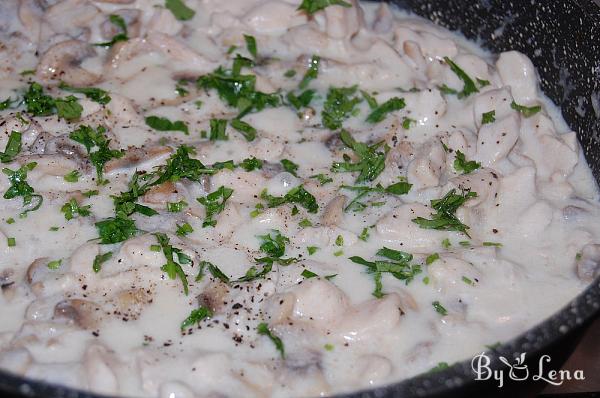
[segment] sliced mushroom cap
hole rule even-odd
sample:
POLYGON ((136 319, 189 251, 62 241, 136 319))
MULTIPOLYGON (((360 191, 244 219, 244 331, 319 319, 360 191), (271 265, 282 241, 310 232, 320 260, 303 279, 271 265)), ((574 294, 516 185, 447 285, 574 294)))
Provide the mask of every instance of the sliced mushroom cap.
POLYGON ((346 203, 347 197, 343 195, 341 195, 333 198, 326 206, 322 214, 321 219, 321 223, 325 226, 337 226, 341 220, 343 216, 344 207, 346 203))
POLYGON ((225 283, 219 282, 212 282, 206 287, 202 293, 197 296, 197 298, 199 305, 209 308, 216 313, 220 311, 223 308, 226 296, 229 292, 229 288, 225 283))
POLYGON ((25 277, 27 284, 32 285, 39 282, 44 279, 49 272, 47 266, 49 260, 46 256, 42 258, 39 258, 32 262, 27 269, 25 277))
POLYGON ((157 147, 145 147, 128 149, 123 157, 117 159, 113 159, 108 162, 105 167, 105 171, 109 173, 116 170, 123 169, 142 169, 141 164, 148 162, 153 162, 160 161, 164 158, 165 160, 173 151, 170 147, 162 146, 157 147))
POLYGON ((285 171, 282 164, 280 163, 276 163, 264 161, 261 170, 262 171, 262 175, 266 178, 271 178, 285 171))
POLYGON ((95 329, 100 320, 101 308, 98 304, 88 301, 80 299, 68 299, 57 303, 54 309, 53 319, 66 321, 67 323, 74 324, 83 329, 95 329))
POLYGON ((74 141, 66 134, 49 139, 44 146, 44 154, 54 154, 63 155, 75 161, 81 165, 86 165, 88 157, 83 146, 74 141))
POLYGON ((148 190, 144 195, 142 200, 144 203, 160 205, 165 205, 169 202, 176 202, 182 199, 174 183, 170 181, 168 181, 153 187, 148 190))
POLYGON ((592 282, 596 277, 600 276, 600 244, 589 244, 584 246, 576 262, 576 271, 579 278, 585 282, 592 282))
POLYGON ((78 87, 90 86, 100 81, 100 76, 85 69, 80 66, 81 62, 86 58, 91 57, 96 55, 96 51, 87 43, 77 40, 67 40, 52 46, 42 57, 37 68, 37 74, 40 79, 45 80, 62 80, 70 85, 78 87))

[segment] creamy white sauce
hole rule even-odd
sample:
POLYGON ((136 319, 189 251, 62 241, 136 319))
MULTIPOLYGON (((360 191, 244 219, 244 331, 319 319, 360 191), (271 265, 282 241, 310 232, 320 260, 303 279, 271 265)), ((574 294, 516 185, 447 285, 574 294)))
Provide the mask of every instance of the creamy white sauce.
MULTIPOLYGON (((2 166, 14 170, 34 160, 38 165, 28 173, 27 182, 44 199, 40 208, 22 217, 23 198, 0 199, 0 368, 22 375, 107 394, 158 397, 278 397, 327 395, 395 382, 429 370, 441 362, 454 363, 518 335, 558 310, 598 275, 600 233, 598 189, 573 132, 565 124, 558 109, 540 92, 534 66, 517 51, 493 56, 451 32, 383 5, 351 2, 353 7, 332 6, 311 16, 297 10, 300 0, 186 0, 195 17, 179 22, 168 9, 148 1, 116 2, 61 0, 41 10, 35 1, 4 1, 0 8, 0 100, 21 98, 31 82, 40 82, 49 96, 66 97, 53 73, 66 81, 82 71, 47 70, 44 58, 54 45, 74 38, 90 44, 110 41, 108 14, 137 11, 137 20, 128 21, 128 40, 81 60, 83 72, 99 77, 87 85, 107 90, 112 100, 104 106, 75 93, 83 109, 79 120, 68 122, 54 115, 34 117, 17 101, 0 113, 0 151, 5 149, 12 131, 22 132, 22 151, 2 166), (404 180, 413 185, 407 194, 375 193, 363 199, 364 211, 335 211, 335 197, 346 195, 345 206, 357 194, 340 187, 356 184, 357 172, 331 172, 332 163, 357 158, 321 121, 328 88, 356 86, 372 95, 380 105, 394 97, 403 98, 407 106, 389 113, 378 124, 364 121, 372 111, 357 89, 354 95, 362 100, 341 124, 360 143, 384 142, 389 146, 383 171, 365 185, 386 187, 404 180), (317 92, 309 107, 296 110, 285 102, 242 118, 258 131, 251 143, 228 124, 228 140, 207 140, 211 118, 234 119, 239 112, 223 103, 216 91, 196 88, 194 81, 221 66, 230 69, 236 53, 249 58, 243 34, 256 38, 259 58, 255 67, 243 69, 242 75, 256 75, 256 89, 264 93, 301 93, 298 87, 313 55, 321 56, 318 77, 307 86, 317 92), (264 162, 263 170, 224 169, 201 181, 180 180, 139 197, 137 203, 157 210, 157 216, 129 215, 140 232, 116 244, 101 244, 95 223, 115 216, 112 196, 125 192, 136 171, 150 173, 166 163, 182 143, 191 146, 204 166, 256 157, 264 162), (277 265, 261 279, 225 284, 205 269, 204 279, 195 281, 202 261, 214 263, 233 282, 264 256, 260 237, 275 230, 290 239, 283 257, 299 259, 287 265, 277 265), (125 150, 125 159, 110 161, 104 173, 109 183, 100 186, 84 147, 67 137, 81 125, 105 127, 111 148, 125 150), (373 297, 374 277, 349 257, 384 260, 375 254, 382 246, 414 255, 409 264, 421 268, 408 283, 383 272, 381 298, 373 297), (476 192, 455 214, 469 233, 421 228, 413 219, 432 216, 431 200, 441 198, 452 189, 476 192), (161 268, 167 261, 154 233, 162 233, 194 262, 180 265, 190 288, 186 296, 180 276, 172 280, 161 268), (300 184, 317 199, 318 213, 288 203, 269 209, 260 192, 281 197, 300 184), (196 200, 223 186, 234 190, 212 227, 204 227, 206 208, 196 200), (475 81, 477 91, 463 98, 439 91, 443 85, 460 92, 465 84, 443 59, 447 56, 475 81), (149 115, 185 122, 190 133, 156 131, 145 123, 149 115), (92 212, 66 221, 62 206, 72 198, 92 212), (464 175, 454 167, 457 150, 482 166, 464 175), (202 305, 213 315, 181 330, 181 322, 202 305), (256 331, 261 322, 284 344, 284 359, 270 338, 256 331), (529 107, 541 105, 543 110, 527 118, 509 105, 513 102, 529 107), (97 273, 91 268, 97 254, 113 252, 97 273), (187 201, 188 205, 182 212, 166 212, 167 202, 187 201), (282 169, 282 158, 298 164, 297 177, 282 169), (185 97, 175 91, 178 79, 190 79, 185 97), (175 230, 187 222, 194 232, 178 237, 175 230), (482 124, 482 114, 495 110, 495 122, 482 124), (73 169, 82 174, 76 183, 63 179, 73 169), (323 186, 312 176, 319 173, 333 180, 323 186), (82 196, 87 190, 99 190, 98 196, 82 196), (51 270, 46 264, 59 260, 61 265, 51 270), (301 276, 306 269, 320 277, 301 276)), ((0 194, 11 187, 6 174, 0 175, 0 194)))

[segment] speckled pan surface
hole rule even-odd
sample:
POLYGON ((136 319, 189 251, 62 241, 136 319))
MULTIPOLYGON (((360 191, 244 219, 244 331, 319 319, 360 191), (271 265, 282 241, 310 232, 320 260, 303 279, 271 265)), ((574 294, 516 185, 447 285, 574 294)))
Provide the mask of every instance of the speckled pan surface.
MULTIPOLYGON (((523 0, 519 1, 485 0, 476 1, 470 0, 400 0, 395 3, 450 29, 462 31, 468 38, 478 40, 484 46, 495 52, 515 49, 527 54, 538 68, 544 92, 559 105, 568 124, 577 132, 596 180, 600 179, 600 18, 600 8, 591 0, 551 1, 523 0)), ((600 281, 596 281, 583 293, 562 310, 545 322, 514 340, 503 345, 490 355, 494 365, 498 366, 497 356, 513 357, 525 351, 531 356, 536 352, 546 352, 549 347, 570 337, 587 322, 600 313, 600 281)), ((351 394, 344 397, 373 397, 428 396, 443 394, 450 396, 467 395, 466 388, 474 385, 470 361, 465 361, 439 373, 424 375, 382 388, 351 394)), ((4 392, 20 396, 43 397, 98 397, 91 394, 37 382, 31 382, 0 372, 0 395, 5 396, 4 392)))

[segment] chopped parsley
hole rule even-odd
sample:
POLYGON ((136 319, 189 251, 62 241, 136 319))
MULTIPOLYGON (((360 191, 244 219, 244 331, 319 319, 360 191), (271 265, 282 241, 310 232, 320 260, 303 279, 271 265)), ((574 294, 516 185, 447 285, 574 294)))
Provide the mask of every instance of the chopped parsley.
POLYGON ((185 21, 189 20, 193 18, 195 14, 194 10, 187 7, 183 0, 165 0, 165 7, 170 10, 173 15, 176 19, 181 21, 185 21))
POLYGON ((491 110, 493 111, 486 112, 482 114, 481 124, 483 125, 495 122, 495 110, 491 110))
POLYGON ((209 138, 211 141, 220 140, 228 140, 229 138, 226 132, 227 120, 223 119, 210 119, 210 133, 209 138))
POLYGON ((3 168, 2 171, 8 178, 11 185, 2 197, 5 199, 12 199, 16 197, 21 197, 23 200, 23 206, 30 206, 21 214, 24 214, 39 209, 43 201, 43 197, 38 194, 34 194, 34 190, 26 181, 28 172, 32 170, 38 165, 35 161, 22 166, 17 170, 12 170, 8 168, 3 168))
POLYGON ((286 203, 293 203, 298 204, 305 208, 310 213, 318 213, 318 205, 314 196, 301 185, 292 189, 282 197, 278 197, 272 196, 267 193, 266 189, 261 192, 260 199, 266 200, 269 208, 277 207, 286 203))
POLYGON ((430 265, 434 262, 440 259, 440 257, 438 253, 434 253, 427 256, 427 257, 425 261, 426 265, 430 265))
POLYGON ((313 178, 318 180, 320 185, 323 186, 327 184, 328 183, 333 182, 333 179, 329 177, 324 174, 320 173, 321 174, 314 175, 309 177, 309 178, 313 178))
POLYGON ((3 101, 0 101, 0 111, 4 110, 9 108, 14 101, 13 101, 10 97, 3 101))
POLYGON ((462 281, 467 284, 472 286, 476 285, 475 284, 471 279, 465 276, 462 276, 462 281))
POLYGON ((298 225, 302 228, 310 227, 313 226, 313 223, 309 220, 305 218, 301 220, 298 225))
POLYGON ((463 205, 468 200, 477 196, 477 193, 469 191, 464 191, 460 194, 456 194, 456 189, 451 189, 443 198, 431 200, 431 206, 437 212, 431 214, 432 219, 427 219, 420 217, 411 220, 424 229, 432 229, 448 231, 459 231, 464 233, 469 236, 467 230, 470 228, 464 224, 457 218, 455 214, 459 207, 463 205))
POLYGON ((273 230, 273 231, 265 235, 258 236, 261 240, 260 250, 272 257, 277 258, 282 257, 285 253, 286 243, 290 243, 289 238, 283 236, 278 230, 273 230))
POLYGON ((59 83, 59 88, 65 91, 82 94, 88 98, 102 105, 106 105, 111 101, 111 97, 109 96, 107 91, 99 88, 89 87, 74 87, 70 86, 63 82, 59 83))
POLYGON ((493 242, 488 242, 486 241, 481 244, 484 246, 489 246, 498 247, 502 247, 502 245, 501 243, 493 242))
POLYGON ((224 283, 228 284, 230 281, 229 277, 222 272, 215 264, 205 261, 201 262, 208 268, 208 270, 213 277, 223 282, 224 283))
POLYGON ((216 90, 220 98, 228 105, 237 109, 239 113, 237 119, 251 112, 260 111, 268 107, 275 107, 280 105, 280 98, 278 94, 268 94, 256 91, 256 76, 251 74, 243 75, 239 73, 240 65, 241 61, 237 61, 237 66, 234 60, 234 67, 230 70, 220 67, 210 74, 199 77, 197 81, 197 86, 206 90, 216 90))
POLYGON ((432 305, 436 311, 437 312, 443 316, 447 315, 448 313, 448 312, 444 306, 439 303, 441 302, 437 301, 433 301, 435 302, 432 302, 432 305))
POLYGON ((77 102, 78 100, 74 95, 70 95, 63 99, 61 98, 56 98, 54 101, 58 117, 63 118, 67 120, 72 120, 79 119, 84 108, 77 102))
POLYGON ((97 127, 95 130, 91 127, 83 125, 77 129, 70 133, 69 137, 73 140, 81 144, 85 147, 90 159, 91 163, 95 166, 98 180, 98 184, 104 183, 103 172, 105 164, 110 160, 116 158, 120 158, 125 155, 122 151, 110 149, 109 145, 110 141, 105 136, 106 129, 102 126, 97 127), (95 147, 96 151, 92 151, 95 147))
POLYGON ((170 212, 180 212, 188 206, 188 203, 183 200, 182 200, 178 202, 167 202, 167 211, 170 212))
POLYGON ((304 269, 301 274, 301 276, 305 278, 305 279, 309 279, 314 277, 318 277, 318 274, 315 273, 307 269, 304 269))
POLYGON ((384 188, 381 184, 377 184, 375 187, 363 186, 350 186, 342 185, 341 188, 352 191, 357 192, 356 196, 344 209, 345 212, 352 210, 356 212, 363 210, 368 206, 360 200, 368 195, 374 193, 378 193, 382 194, 387 193, 397 195, 403 195, 408 193, 413 185, 403 181, 402 181, 384 188))
POLYGON ((313 255, 319 248, 315 246, 308 246, 307 249, 307 251, 309 255, 313 255))
POLYGON ((353 262, 367 267, 367 273, 372 274, 375 282, 375 288, 372 294, 378 298, 383 297, 382 286, 382 273, 388 273, 400 280, 403 280, 407 284, 414 279, 415 275, 421 272, 421 267, 418 265, 411 265, 410 263, 413 259, 412 254, 384 247, 377 251, 376 255, 385 258, 385 260, 368 261, 361 257, 355 256, 348 258, 353 262))
POLYGON ((370 237, 369 230, 366 226, 362 231, 358 238, 359 239, 366 242, 369 238, 370 237))
POLYGON ((184 330, 189 327, 196 324, 205 319, 213 316, 212 310, 206 307, 202 306, 198 308, 193 310, 192 310, 189 316, 182 322, 180 326, 181 330, 184 330))
POLYGON ((214 216, 219 214, 225 209, 225 205, 227 201, 231 196, 234 190, 223 186, 222 186, 215 191, 210 193, 206 197, 198 198, 197 199, 198 202, 205 206, 206 212, 206 217, 202 225, 204 229, 204 227, 213 227, 218 223, 214 218, 214 216))
POLYGON ((81 175, 79 171, 75 170, 72 171, 63 176, 63 179, 68 182, 73 183, 78 182, 79 178, 81 175))
POLYGON ((62 259, 58 259, 60 260, 55 260, 51 261, 47 264, 47 268, 51 269, 52 270, 56 270, 60 267, 62 263, 62 259))
POLYGON ((149 116, 145 118, 145 123, 150 127, 156 130, 161 131, 180 131, 189 136, 189 130, 187 124, 184 122, 179 120, 172 122, 168 118, 155 116, 149 116))
POLYGON ((138 232, 135 222, 123 214, 118 214, 116 217, 103 220, 95 223, 95 225, 98 231, 101 244, 112 244, 125 241, 131 237, 135 236, 138 232))
POLYGON ((285 358, 285 352, 283 343, 281 339, 273 334, 269 329, 268 325, 265 323, 260 323, 257 328, 257 332, 259 335, 263 335, 268 337, 273 343, 275 347, 280 354, 282 358, 285 358))
POLYGON ((344 244, 344 240, 342 235, 338 235, 335 241, 335 245, 338 246, 343 246, 344 244))
POLYGON ((316 55, 313 55, 310 60, 308 69, 305 73, 298 87, 302 90, 306 89, 312 80, 316 79, 318 76, 319 67, 320 61, 320 57, 316 55))
POLYGON ((373 110, 369 115, 366 120, 369 123, 378 123, 384 120, 388 113, 394 112, 400 110, 404 108, 406 104, 403 98, 393 97, 373 110))
POLYGON ((181 225, 181 226, 177 224, 177 228, 176 233, 178 236, 184 236, 188 235, 194 231, 190 224, 189 223, 185 223, 181 225))
POLYGON ((529 107, 517 104, 515 101, 512 101, 511 106, 511 108, 519 112, 526 118, 528 118, 536 114, 542 110, 540 109, 542 109, 540 105, 529 107))
POLYGON ((296 177, 298 177, 297 172, 299 166, 295 163, 287 159, 284 159, 280 161, 285 171, 289 172, 291 174, 296 177))
POLYGON ((286 96, 287 101, 296 109, 299 110, 305 107, 308 107, 312 101, 317 91, 310 89, 308 89, 297 95, 290 91, 286 96))
POLYGON ((263 164, 262 160, 252 157, 253 158, 248 158, 243 160, 239 165, 243 169, 248 172, 258 169, 262 168, 263 164))
POLYGON ((182 282, 185 294, 187 295, 189 291, 187 277, 181 265, 184 264, 192 264, 192 260, 179 249, 175 248, 169 244, 170 240, 166 234, 160 233, 154 233, 155 236, 163 251, 164 256, 166 257, 167 263, 162 266, 161 270, 168 274, 170 279, 176 279, 178 276, 182 282))
POLYGON ((27 112, 34 116, 48 116, 54 113, 55 109, 55 102, 52 97, 43 93, 43 87, 39 83, 33 82, 30 85, 26 93, 24 94, 23 99, 27 112))
POLYGON ((402 125, 403 129, 407 130, 410 129, 410 128, 412 124, 416 124, 416 120, 406 117, 404 117, 402 123, 402 125))
POLYGON ((93 44, 96 46, 107 47, 111 47, 118 42, 125 41, 129 40, 126 23, 123 17, 112 13, 109 17, 109 21, 114 25, 121 30, 121 32, 112 37, 110 41, 106 42, 98 43, 93 44))
POLYGON ((481 168, 481 163, 474 161, 467 161, 465 155, 459 150, 457 149, 455 159, 453 165, 455 170, 459 173, 468 174, 475 170, 481 168))
POLYGON ((258 56, 256 38, 250 35, 244 35, 244 39, 246 43, 246 46, 248 51, 252 56, 255 60, 258 56))
POLYGON ((378 149, 385 143, 383 141, 370 145, 356 141, 346 130, 341 130, 340 137, 343 143, 353 150, 358 159, 356 163, 351 162, 350 156, 344 156, 344 162, 334 162, 332 166, 331 170, 335 172, 360 172, 355 183, 360 183, 375 180, 385 168, 385 159, 388 148, 386 145, 383 152, 378 149))
POLYGON ((467 74, 455 63, 447 57, 444 57, 445 62, 449 65, 451 69, 458 77, 458 78, 462 80, 464 84, 463 89, 459 92, 457 92, 457 97, 460 99, 467 97, 473 93, 480 92, 472 78, 467 74))
POLYGON ((353 95, 357 92, 357 86, 341 88, 333 87, 329 88, 322 112, 322 122, 324 126, 332 130, 336 130, 342 127, 342 122, 354 113, 357 105, 361 102, 361 98, 353 95))
POLYGON ((22 144, 22 134, 16 131, 12 131, 7 142, 4 152, 0 152, 0 162, 4 163, 8 163, 13 161, 16 156, 21 152, 22 144))
POLYGON ((370 109, 373 110, 378 107, 378 104, 376 99, 371 95, 365 91, 361 89, 361 93, 363 97, 367 103, 370 109))
POLYGON ((303 0, 297 10, 306 12, 307 14, 311 15, 332 5, 337 5, 348 8, 352 6, 351 4, 343 0, 303 0))
POLYGON ((112 258, 113 253, 112 252, 108 252, 106 253, 97 255, 94 259, 93 264, 93 271, 96 273, 100 272, 103 263, 107 261, 112 258))
POLYGON ((12 247, 16 246, 16 239, 13 237, 7 237, 7 245, 8 247, 12 247))
MULTIPOLYGON (((256 137, 257 131, 254 127, 247 123, 239 119, 234 119, 229 123, 233 128, 242 134, 247 141, 253 141, 256 137)), ((212 125, 211 127, 211 137, 212 135, 212 125)))
POLYGON ((81 207, 74 197, 70 199, 70 200, 61 207, 61 211, 64 215, 66 220, 69 221, 77 216, 86 217, 91 214, 90 210, 91 206, 90 205, 82 206, 81 207))

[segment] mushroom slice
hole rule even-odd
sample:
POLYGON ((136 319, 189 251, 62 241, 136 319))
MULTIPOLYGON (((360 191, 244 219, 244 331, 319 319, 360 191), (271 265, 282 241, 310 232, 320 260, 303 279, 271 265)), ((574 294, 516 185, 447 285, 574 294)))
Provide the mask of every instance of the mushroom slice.
POLYGON ((97 304, 86 300, 78 299, 68 299, 55 304, 53 319, 58 320, 62 320, 74 324, 83 329, 95 329, 100 319, 101 307, 97 304))
POLYGON ((585 282, 591 282, 600 275, 600 244, 586 244, 583 248, 579 255, 577 256, 576 269, 577 274, 580 279, 585 282))
POLYGON ((344 207, 346 203, 347 197, 343 195, 335 197, 327 204, 321 217, 321 223, 326 226, 337 226, 343 217, 343 213, 344 207))
POLYGON ((67 40, 54 45, 43 55, 37 67, 37 76, 43 80, 55 80, 59 79, 72 86, 78 87, 89 86, 99 82, 102 77, 85 69, 80 66, 81 62, 86 58, 95 56, 96 52, 89 44, 79 40, 67 40))
POLYGON ((144 148, 146 147, 128 149, 124 157, 113 159, 107 162, 105 166, 105 172, 109 173, 116 170, 125 169, 130 169, 134 168, 138 169, 142 169, 141 165, 147 162, 157 163, 161 161, 172 153, 172 149, 170 147, 162 146, 154 147, 144 148))

